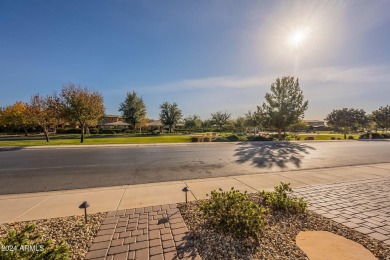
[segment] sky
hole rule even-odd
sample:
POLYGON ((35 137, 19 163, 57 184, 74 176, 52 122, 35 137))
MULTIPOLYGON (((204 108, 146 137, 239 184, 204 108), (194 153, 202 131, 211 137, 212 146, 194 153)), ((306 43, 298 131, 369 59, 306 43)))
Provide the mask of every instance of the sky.
POLYGON ((10 105, 17 101, 28 102, 32 94, 49 95, 70 83, 88 87, 102 93, 107 114, 118 114, 119 105, 125 98, 127 92, 136 91, 145 101, 149 118, 158 118, 160 104, 165 101, 178 103, 185 116, 196 114, 205 119, 213 112, 226 110, 236 117, 253 110, 264 102, 264 96, 277 77, 290 76, 298 77, 305 97, 309 102, 309 108, 304 115, 306 119, 322 119, 334 109, 349 107, 365 109, 368 113, 390 103, 390 7, 390 1, 250 1, 182 1, 137 1, 114 0, 110 1, 89 0, 81 1, 0 0, 0 106, 10 105))

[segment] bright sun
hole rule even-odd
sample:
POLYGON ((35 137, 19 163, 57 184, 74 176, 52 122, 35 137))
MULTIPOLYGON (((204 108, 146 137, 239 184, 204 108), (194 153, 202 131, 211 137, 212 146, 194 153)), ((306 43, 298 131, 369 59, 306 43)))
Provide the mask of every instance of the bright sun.
POLYGON ((291 32, 288 38, 288 43, 290 46, 291 47, 295 49, 303 46, 307 40, 308 32, 309 31, 305 28, 301 28, 291 32))

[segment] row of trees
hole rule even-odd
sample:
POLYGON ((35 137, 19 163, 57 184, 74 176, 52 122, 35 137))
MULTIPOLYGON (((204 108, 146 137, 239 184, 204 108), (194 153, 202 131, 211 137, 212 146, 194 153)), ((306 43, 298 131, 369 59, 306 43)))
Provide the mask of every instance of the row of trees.
POLYGON ((368 128, 373 128, 372 124, 375 124, 375 127, 381 129, 386 132, 390 127, 390 106, 388 105, 384 107, 381 107, 377 110, 373 111, 372 114, 368 114, 362 109, 346 108, 333 110, 325 119, 328 125, 337 131, 344 133, 344 138, 346 139, 347 133, 354 132, 363 131, 368 128))
MULTIPOLYGON (((257 111, 253 112, 249 111, 244 117, 240 117, 234 121, 231 120, 231 114, 226 111, 220 111, 211 114, 211 118, 202 122, 199 116, 194 115, 184 118, 185 127, 191 129, 199 128, 202 126, 208 126, 215 125, 222 128, 229 124, 242 129, 246 127, 251 127, 256 132, 257 127, 268 128, 270 127, 278 129, 279 139, 281 139, 281 132, 290 126, 297 123, 303 118, 305 110, 308 108, 308 101, 304 101, 303 93, 299 86, 299 81, 290 76, 276 79, 276 82, 271 85, 271 92, 267 93, 265 97, 265 101, 262 105, 257 107, 257 111)), ((135 128, 142 125, 146 120, 146 107, 142 98, 138 96, 136 92, 128 92, 124 102, 120 104, 119 112, 120 110, 125 121, 135 128)), ((182 118, 182 112, 179 108, 177 103, 164 102, 160 107, 160 121, 169 128, 170 133, 174 125, 178 123, 182 118)))
POLYGON ((0 109, 0 126, 10 129, 23 129, 27 136, 27 128, 33 126, 42 128, 47 142, 49 142, 49 129, 55 128, 60 124, 66 122, 77 123, 81 129, 81 142, 83 142, 85 130, 88 125, 96 125, 98 121, 104 114, 103 96, 98 92, 72 84, 68 84, 62 88, 60 94, 55 93, 47 96, 42 96, 38 94, 32 96, 29 103, 17 102, 14 104, 0 109))
MULTIPOLYGON (((265 96, 265 101, 254 112, 250 111, 242 117, 232 120, 231 114, 226 111, 219 111, 211 114, 209 119, 202 121, 198 115, 192 115, 185 118, 177 103, 164 102, 160 106, 160 121, 169 128, 170 133, 177 123, 183 119, 184 123, 185 128, 190 129, 210 128, 216 125, 220 129, 239 129, 243 131, 252 128, 255 135, 258 128, 277 130, 280 141, 282 131, 295 130, 305 128, 303 121, 304 114, 308 107, 308 101, 304 99, 303 93, 300 88, 299 81, 293 77, 288 76, 276 79, 271 85, 270 91, 265 96)), ((81 142, 84 142, 84 134, 88 126, 96 125, 104 114, 103 96, 98 92, 72 84, 68 84, 62 88, 60 94, 54 94, 44 97, 37 94, 31 97, 30 103, 17 102, 10 106, 0 109, 0 127, 15 128, 21 128, 27 133, 28 126, 38 126, 42 128, 47 141, 49 141, 49 129, 65 122, 76 123, 81 127, 81 142)), ((361 109, 346 108, 332 111, 326 118, 327 123, 335 129, 344 133, 345 137, 348 132, 356 132, 359 128, 363 129, 373 121, 379 128, 386 130, 390 127, 390 106, 380 108, 369 115, 361 109)), ((120 103, 119 110, 127 123, 136 129, 146 125, 147 121, 147 110, 143 99, 134 92, 128 92, 124 101, 120 103)))

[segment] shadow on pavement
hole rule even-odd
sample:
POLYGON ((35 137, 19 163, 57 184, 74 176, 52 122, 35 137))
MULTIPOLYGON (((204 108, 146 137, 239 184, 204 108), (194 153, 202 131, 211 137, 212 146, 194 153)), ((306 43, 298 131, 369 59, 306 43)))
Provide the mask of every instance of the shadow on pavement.
POLYGON ((259 143, 242 143, 235 151, 235 156, 239 158, 235 161, 241 164, 248 162, 260 168, 271 168, 275 166, 281 168, 286 168, 291 164, 299 168, 300 168, 302 161, 306 155, 309 155, 311 150, 316 150, 315 148, 306 144, 302 144, 285 142, 278 143, 274 142, 266 143, 263 142, 259 143))
POLYGON ((0 147, 0 152, 13 151, 21 150, 24 148, 22 147, 0 147))

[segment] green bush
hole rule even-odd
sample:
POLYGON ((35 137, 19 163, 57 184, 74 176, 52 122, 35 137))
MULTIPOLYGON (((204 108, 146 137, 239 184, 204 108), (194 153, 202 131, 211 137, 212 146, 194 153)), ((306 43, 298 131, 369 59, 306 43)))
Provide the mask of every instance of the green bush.
POLYGON ((314 140, 314 137, 310 136, 306 137, 305 136, 304 140, 314 140))
POLYGON ((288 135, 285 139, 285 141, 291 141, 291 139, 288 135))
POLYGON ((199 136, 194 136, 196 137, 191 137, 191 142, 203 142, 204 138, 205 137, 199 136))
POLYGON ((60 128, 56 130, 56 133, 59 134, 81 134, 81 129, 79 128, 66 128, 64 129, 60 128))
POLYGON ((228 135, 226 138, 227 140, 232 142, 235 141, 239 141, 239 137, 237 135, 233 134, 232 135, 228 135))
POLYGON ((263 224, 263 216, 268 213, 268 210, 251 201, 249 197, 246 193, 241 193, 233 188, 227 192, 223 192, 222 189, 212 191, 210 199, 201 203, 200 209, 205 215, 211 223, 217 225, 225 231, 238 236, 250 236, 255 237, 261 229, 263 224))
POLYGON ((349 138, 350 140, 355 138, 352 136, 348 136, 348 140, 349 138))
POLYGON ((116 134, 116 131, 109 129, 101 129, 99 132, 102 134, 116 134))
POLYGON ((213 141, 214 142, 228 142, 227 138, 222 136, 218 136, 220 137, 216 137, 213 141))
POLYGON ((333 140, 336 140, 336 137, 332 137, 329 139, 333 140))
POLYGON ((90 128, 89 130, 90 134, 99 134, 99 129, 97 128, 90 128))
MULTIPOLYGON (((371 133, 371 139, 386 139, 390 138, 390 135, 388 134, 371 133)), ((369 139, 370 137, 370 133, 366 133, 361 135, 360 134, 359 139, 369 139)))
POLYGON ((56 260, 69 259, 69 247, 65 241, 61 241, 58 245, 53 245, 51 240, 47 240, 43 239, 41 234, 37 232, 34 225, 26 225, 19 233, 14 230, 9 231, 7 237, 0 239, 0 259, 29 259, 38 260, 42 259, 49 260, 56 260))
POLYGON ((268 137, 260 135, 251 135, 253 136, 249 136, 247 137, 248 141, 272 141, 273 139, 273 137, 268 137))
POLYGON ((295 139, 296 140, 298 141, 302 139, 301 138, 300 136, 296 136, 295 139))
POLYGON ((209 136, 207 136, 203 138, 203 141, 206 142, 210 142, 211 141, 211 137, 209 136))
POLYGON ((285 183, 281 182, 281 184, 275 187, 273 192, 265 192, 267 191, 260 192, 260 196, 264 198, 264 203, 272 208, 272 209, 295 213, 302 213, 306 211, 307 207, 307 202, 300 198, 293 197, 293 196, 288 194, 288 192, 292 192, 292 190, 289 183, 285 183))

